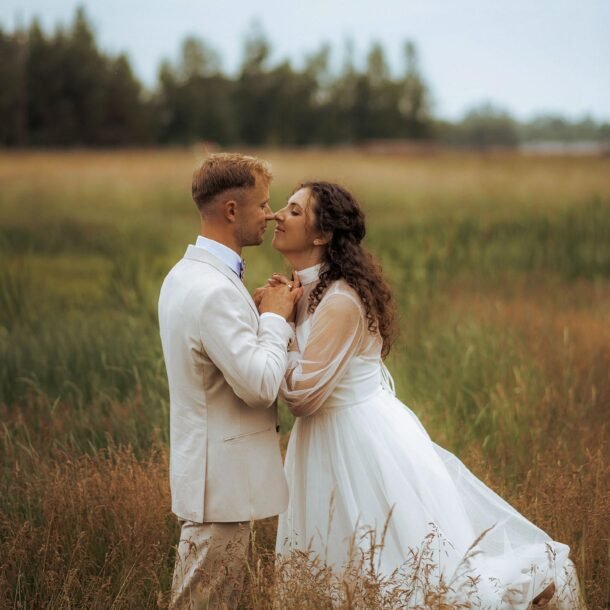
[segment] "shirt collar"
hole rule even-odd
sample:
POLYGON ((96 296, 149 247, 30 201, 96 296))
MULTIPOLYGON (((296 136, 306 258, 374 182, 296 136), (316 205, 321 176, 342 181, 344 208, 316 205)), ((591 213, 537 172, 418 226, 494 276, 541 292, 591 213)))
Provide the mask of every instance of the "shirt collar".
POLYGON ((195 245, 197 247, 205 250, 220 260, 232 270, 238 277, 242 277, 243 262, 240 256, 232 249, 214 240, 198 235, 195 245))
POLYGON ((321 263, 316 265, 297 271, 298 277, 302 285, 306 285, 311 283, 315 281, 319 278, 319 273, 322 265, 321 263))

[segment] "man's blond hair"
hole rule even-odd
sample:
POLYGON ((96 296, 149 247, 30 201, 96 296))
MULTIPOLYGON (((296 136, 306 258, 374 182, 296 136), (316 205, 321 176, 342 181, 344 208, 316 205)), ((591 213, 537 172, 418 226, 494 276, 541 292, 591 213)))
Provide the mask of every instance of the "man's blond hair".
POLYGON ((217 153, 208 156, 193 174, 192 187, 192 197, 200 212, 221 195, 232 190, 243 190, 255 187, 257 176, 268 183, 272 180, 272 174, 269 165, 265 162, 257 158, 237 153, 217 153))

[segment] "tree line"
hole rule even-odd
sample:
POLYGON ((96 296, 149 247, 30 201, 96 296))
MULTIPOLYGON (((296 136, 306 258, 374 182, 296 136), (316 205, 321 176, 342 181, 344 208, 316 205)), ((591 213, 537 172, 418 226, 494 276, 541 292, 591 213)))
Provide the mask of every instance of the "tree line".
POLYGON ((28 28, 0 33, 0 146, 77 146, 182 145, 204 140, 222 145, 240 144, 263 145, 357 144, 374 140, 420 140, 470 146, 514 145, 528 139, 545 139, 610 141, 610 126, 586 119, 575 123, 556 117, 541 117, 526 124, 517 122, 507 113, 490 106, 482 106, 467 114, 461 121, 452 123, 434 119, 430 92, 419 67, 416 47, 410 42, 405 42, 402 71, 398 76, 391 74, 382 45, 372 44, 363 67, 356 66, 353 49, 348 43, 342 67, 333 69, 330 46, 324 45, 307 56, 299 69, 286 60, 272 65, 270 43, 260 29, 255 26, 245 39, 241 64, 235 77, 222 71, 220 56, 202 40, 191 37, 184 39, 177 62, 163 61, 155 90, 147 90, 139 81, 125 55, 111 56, 99 50, 92 28, 83 9, 78 8, 71 24, 48 35, 35 19, 28 28))

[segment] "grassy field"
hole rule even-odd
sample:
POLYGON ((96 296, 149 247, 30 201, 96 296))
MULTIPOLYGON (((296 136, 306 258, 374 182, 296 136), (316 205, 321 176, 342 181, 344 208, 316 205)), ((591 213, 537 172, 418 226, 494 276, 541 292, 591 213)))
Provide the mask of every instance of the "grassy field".
MULTIPOLYGON (((277 208, 303 178, 333 178, 354 190, 368 213, 367 245, 381 259, 399 302, 401 336, 388 362, 401 399, 416 411, 435 441, 458 454, 475 473, 557 540, 570 544, 589 608, 602 609, 610 602, 609 544, 610 280, 610 159, 525 157, 513 155, 441 154, 423 157, 368 155, 355 152, 296 152, 268 150, 257 153, 273 164, 272 206, 277 208)), ((190 198, 190 176, 201 155, 198 150, 122 152, 0 153, 0 604, 4 608, 153 608, 166 606, 178 529, 170 510, 167 479, 168 395, 155 308, 162 278, 198 232, 197 214, 190 198)), ((259 523, 243 608, 271 608, 277 590, 265 575, 270 567, 275 521, 259 523)), ((246 250, 249 288, 253 289, 284 264, 267 241, 262 248, 246 250)), ((315 583, 295 589, 282 599, 280 607, 330 607, 325 591, 315 583)), ((282 413, 285 444, 292 421, 287 411, 282 413)))

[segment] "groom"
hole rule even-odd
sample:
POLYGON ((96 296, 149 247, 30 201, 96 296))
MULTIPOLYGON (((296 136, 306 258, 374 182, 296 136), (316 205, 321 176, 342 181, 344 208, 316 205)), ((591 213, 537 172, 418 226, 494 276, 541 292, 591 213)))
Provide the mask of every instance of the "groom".
POLYGON ((170 478, 172 509, 182 524, 172 588, 171 609, 234 607, 240 596, 251 521, 279 514, 287 507, 287 488, 278 444, 276 398, 287 364, 287 346, 293 332, 287 321, 302 290, 285 284, 265 291, 258 310, 242 282, 243 274, 242 247, 262 244, 266 223, 274 217, 269 205, 270 170, 261 160, 237 154, 218 154, 208 157, 193 174, 192 195, 201 216, 201 235, 164 279, 159 300, 160 332, 170 392, 170 478))

